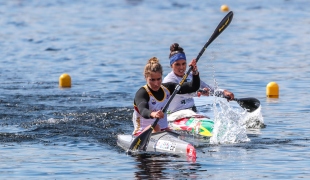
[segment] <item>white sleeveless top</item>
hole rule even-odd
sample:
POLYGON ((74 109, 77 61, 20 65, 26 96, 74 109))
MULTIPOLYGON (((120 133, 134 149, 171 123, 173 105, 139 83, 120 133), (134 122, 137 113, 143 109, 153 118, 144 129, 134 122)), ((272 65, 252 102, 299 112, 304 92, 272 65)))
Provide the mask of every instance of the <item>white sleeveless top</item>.
MULTIPOLYGON (((153 95, 147 86, 146 84, 145 86, 143 86, 149 95, 150 98, 148 103, 149 107, 150 110, 154 112, 155 111, 162 110, 165 105, 167 102, 170 96, 170 92, 167 88, 162 85, 161 86, 161 87, 164 91, 164 98, 160 100, 157 100, 153 95)), ((133 114, 133 118, 132 120, 134 125, 134 129, 133 134, 135 134, 141 132, 148 126, 152 124, 156 119, 157 118, 147 119, 143 117, 142 117, 138 111, 138 109, 135 105, 133 114)), ((157 123, 160 127, 160 129, 164 129, 168 127, 167 117, 167 113, 164 113, 164 118, 159 119, 158 123, 157 123)))
MULTIPOLYGON (((195 104, 194 99, 193 97, 198 95, 195 93, 192 93, 188 94, 176 94, 174 98, 171 102, 168 109, 167 113, 172 113, 180 110, 192 108, 195 104)), ((164 77, 163 83, 173 82, 174 83, 179 83, 182 79, 184 77, 180 77, 176 75, 175 74, 172 70, 165 78, 164 77)), ((200 81, 200 87, 201 89, 205 88, 209 88, 212 93, 214 91, 214 88, 202 81, 200 81)), ((186 82, 191 82, 193 77, 191 72, 187 77, 186 82)))

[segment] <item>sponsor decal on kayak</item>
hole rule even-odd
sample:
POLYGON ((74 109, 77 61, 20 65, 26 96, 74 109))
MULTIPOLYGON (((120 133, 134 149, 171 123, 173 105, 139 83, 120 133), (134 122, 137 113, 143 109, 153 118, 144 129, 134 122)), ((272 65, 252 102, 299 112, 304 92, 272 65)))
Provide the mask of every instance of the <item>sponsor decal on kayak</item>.
POLYGON ((187 149, 187 155, 192 157, 196 157, 196 151, 194 147, 192 145, 188 144, 187 149))
POLYGON ((195 162, 197 157, 196 155, 196 151, 194 147, 195 146, 193 146, 190 144, 188 144, 187 147, 187 154, 188 160, 193 161, 191 162, 195 162))
POLYGON ((168 151, 175 151, 176 149, 176 143, 164 140, 158 140, 158 141, 155 145, 154 149, 157 149, 155 148, 168 151))

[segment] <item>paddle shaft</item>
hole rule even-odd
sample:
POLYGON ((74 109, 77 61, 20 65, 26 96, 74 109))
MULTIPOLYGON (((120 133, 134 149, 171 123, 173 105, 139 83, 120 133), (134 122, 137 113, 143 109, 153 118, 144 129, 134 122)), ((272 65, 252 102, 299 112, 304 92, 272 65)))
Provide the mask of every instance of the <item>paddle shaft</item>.
MULTIPOLYGON (((215 93, 214 96, 221 97, 225 98, 229 100, 236 101, 241 107, 245 109, 249 112, 252 112, 256 110, 260 105, 260 101, 258 99, 250 97, 246 98, 238 98, 230 99, 230 97, 224 95, 220 95, 215 93)), ((202 90, 198 90, 198 92, 206 93, 208 91, 202 90)))
MULTIPOLYGON (((231 10, 222 20, 214 31, 212 35, 204 46, 200 51, 197 57, 196 58, 196 64, 208 46, 223 32, 230 23, 232 20, 233 16, 233 12, 231 10)), ((168 101, 163 108, 163 112, 164 114, 167 110, 171 101, 172 101, 174 97, 179 91, 181 87, 192 70, 192 66, 190 66, 190 67, 180 82, 176 87, 173 93, 170 97, 168 101)), ((154 129, 160 119, 158 118, 153 122, 152 127, 154 129)))
MULTIPOLYGON (((157 124, 159 120, 159 118, 157 118, 153 123, 149 129, 145 130, 138 136, 133 140, 128 150, 128 151, 137 150, 143 150, 145 151, 147 147, 149 141, 153 130, 157 124)), ((196 58, 196 64, 208 46, 225 30, 232 20, 233 16, 233 12, 231 10, 222 20, 217 27, 210 38, 201 50, 196 58)), ((176 87, 174 91, 163 108, 162 110, 164 114, 167 110, 171 101, 172 101, 174 97, 179 91, 189 74, 192 70, 192 67, 190 67, 180 82, 176 87)))

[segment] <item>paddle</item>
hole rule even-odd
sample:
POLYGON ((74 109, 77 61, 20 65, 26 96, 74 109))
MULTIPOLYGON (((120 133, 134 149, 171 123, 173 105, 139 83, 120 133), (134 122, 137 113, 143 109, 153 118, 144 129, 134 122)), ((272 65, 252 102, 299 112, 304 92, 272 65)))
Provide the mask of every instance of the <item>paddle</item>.
MULTIPOLYGON (((159 118, 157 118, 153 123, 150 128, 149 128, 145 130, 131 142, 131 144, 127 152, 139 150, 141 150, 145 151, 147 147, 150 138, 153 130, 157 124, 159 120, 159 118)), ((207 42, 201 50, 196 58, 196 62, 198 62, 198 61, 204 52, 207 47, 225 30, 232 20, 233 16, 233 12, 231 10, 222 20, 217 27, 207 42)), ((172 101, 174 97, 179 91, 189 74, 192 70, 192 67, 190 67, 187 72, 183 77, 179 84, 176 87, 174 91, 163 108, 163 110, 164 114, 167 110, 171 101, 172 101)))
MULTIPOLYGON (((260 101, 258 99, 249 97, 250 98, 238 98, 240 99, 234 98, 233 101, 236 101, 241 107, 249 112, 252 112, 256 110, 260 105, 260 101)), ((227 98, 226 96, 225 98, 227 98)))
MULTIPOLYGON (((236 101, 241 107, 249 112, 252 112, 259 108, 260 104, 260 101, 258 99, 250 97, 246 98, 236 98, 232 99, 232 101, 236 101)), ((215 96, 220 97, 226 98, 226 99, 230 100, 230 97, 226 96, 216 93, 215 92, 215 96)), ((204 93, 208 92, 204 90, 199 89, 201 90, 198 90, 198 92, 204 93)))

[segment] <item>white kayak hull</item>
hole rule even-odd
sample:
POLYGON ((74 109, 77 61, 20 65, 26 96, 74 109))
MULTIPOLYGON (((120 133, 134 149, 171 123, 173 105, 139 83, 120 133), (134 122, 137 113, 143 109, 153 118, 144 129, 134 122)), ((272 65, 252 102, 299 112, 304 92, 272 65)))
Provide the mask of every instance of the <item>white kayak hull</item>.
MULTIPOLYGON (((147 147, 146 152, 152 152, 169 153, 181 156, 185 156, 192 161, 192 160, 196 160, 196 151, 194 147, 189 143, 183 140, 179 139, 179 134, 172 132, 166 131, 162 131, 164 132, 153 133, 151 137, 147 147)), ((135 137, 131 135, 118 135, 117 138, 117 145, 127 151, 130 146, 132 141, 135 137)))

